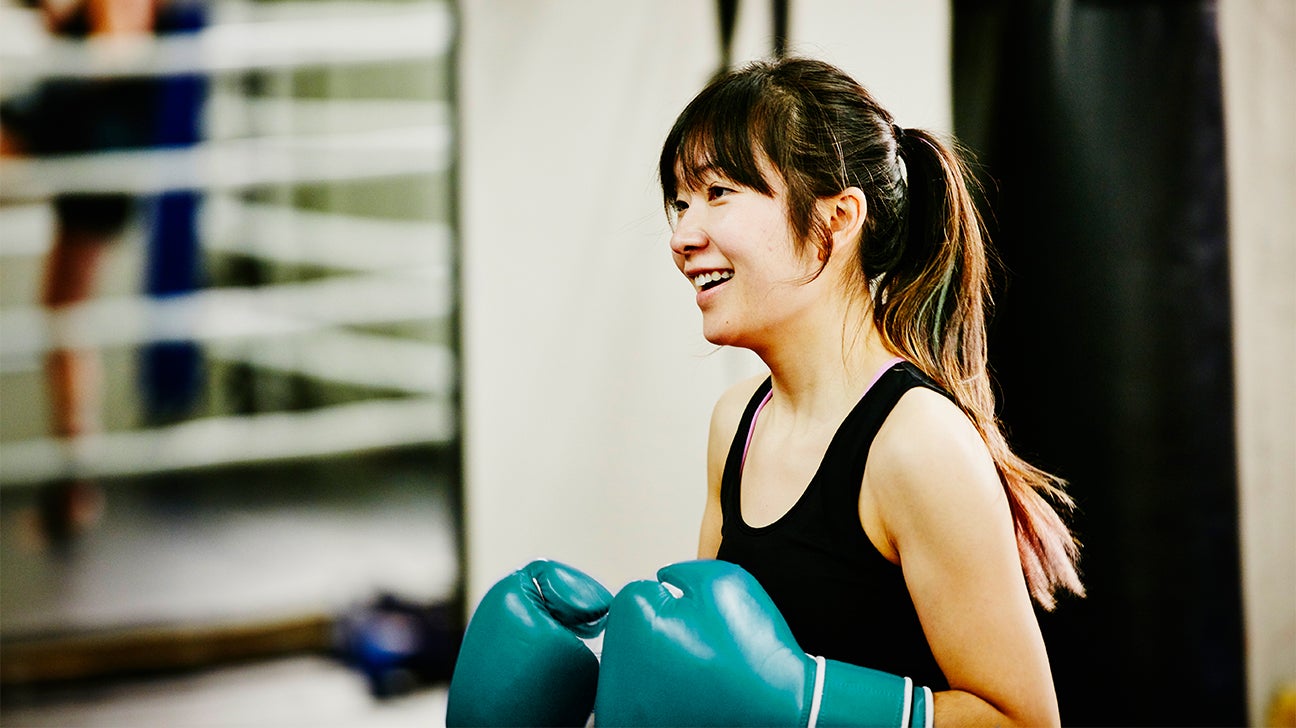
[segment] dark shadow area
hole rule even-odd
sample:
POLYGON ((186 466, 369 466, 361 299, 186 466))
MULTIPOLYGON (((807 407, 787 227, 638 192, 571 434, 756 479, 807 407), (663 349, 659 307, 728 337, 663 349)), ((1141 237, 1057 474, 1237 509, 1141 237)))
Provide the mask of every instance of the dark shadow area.
POLYGON ((1065 725, 1244 725, 1246 721, 1236 490, 1227 227, 1218 44, 1211 2, 968 2, 955 5, 955 102, 957 135, 980 159, 991 233, 1004 267, 989 351, 1011 440, 1029 459, 1067 479, 1078 506, 1075 523, 1081 541, 1088 598, 1068 600, 1043 619, 1065 725))

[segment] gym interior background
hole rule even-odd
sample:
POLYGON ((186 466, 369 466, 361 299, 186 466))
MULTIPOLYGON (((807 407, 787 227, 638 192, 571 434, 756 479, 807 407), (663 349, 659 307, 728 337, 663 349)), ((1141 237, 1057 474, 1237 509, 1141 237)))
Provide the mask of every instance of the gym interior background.
POLYGON ((199 123, 189 137, 110 151, 3 157, 0 179, 0 725, 436 726, 457 635, 476 601, 499 576, 540 555, 565 560, 615 587, 694 553, 709 406, 726 384, 755 370, 756 361, 704 343, 687 289, 668 260, 654 161, 673 116, 719 67, 785 49, 838 63, 870 87, 903 123, 955 134, 978 157, 1004 270, 991 354, 1011 438, 1032 458, 1072 481, 1089 595, 1041 616, 1067 725, 1260 725, 1296 676, 1296 179, 1292 129, 1296 14, 1288 1, 775 1, 241 0, 207 4, 200 25, 124 46, 50 36, 26 4, 0 5, 0 95, 12 111, 51 82, 111 78, 186 79, 166 92, 199 123), (43 272, 55 238, 54 196, 126 194, 135 212, 94 267, 93 295, 55 309, 42 306, 43 272), (78 437, 57 437, 60 408, 50 394, 60 351, 95 376, 74 400, 89 413, 78 437))

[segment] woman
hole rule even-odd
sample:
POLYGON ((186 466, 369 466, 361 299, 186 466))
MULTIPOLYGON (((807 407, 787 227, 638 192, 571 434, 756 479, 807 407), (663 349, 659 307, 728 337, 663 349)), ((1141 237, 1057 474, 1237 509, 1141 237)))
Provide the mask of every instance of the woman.
POLYGON ((935 689, 935 723, 1059 724, 1047 654, 1030 600, 1051 609, 1056 589, 1083 593, 1075 565, 1078 546, 1050 502, 1070 507, 1059 481, 1013 454, 997 424, 986 362, 987 246, 958 155, 928 131, 900 128, 867 91, 840 70, 819 61, 790 59, 752 65, 716 79, 685 108, 666 140, 659 164, 663 193, 674 226, 670 244, 676 264, 694 286, 706 338, 714 344, 747 348, 762 358, 770 373, 732 387, 716 404, 710 428, 707 495, 698 554, 742 565, 764 586, 805 652, 912 678, 935 689))

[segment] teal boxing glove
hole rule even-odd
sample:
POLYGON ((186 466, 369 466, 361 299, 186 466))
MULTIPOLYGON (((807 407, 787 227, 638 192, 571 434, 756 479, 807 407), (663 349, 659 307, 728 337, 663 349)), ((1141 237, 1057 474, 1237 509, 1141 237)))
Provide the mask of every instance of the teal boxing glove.
POLYGON ((757 580, 740 567, 723 561, 692 561, 665 567, 658 572, 658 582, 638 581, 626 586, 613 601, 605 633, 595 711, 597 726, 890 726, 901 728, 930 728, 932 697, 929 688, 916 688, 908 678, 809 655, 801 651, 785 621, 757 580))
POLYGON ((582 640, 601 634, 613 595, 594 579, 580 571, 557 562, 538 560, 500 580, 482 599, 467 627, 450 683, 446 720, 448 728, 467 726, 586 726, 594 704, 599 668, 598 659, 582 640))

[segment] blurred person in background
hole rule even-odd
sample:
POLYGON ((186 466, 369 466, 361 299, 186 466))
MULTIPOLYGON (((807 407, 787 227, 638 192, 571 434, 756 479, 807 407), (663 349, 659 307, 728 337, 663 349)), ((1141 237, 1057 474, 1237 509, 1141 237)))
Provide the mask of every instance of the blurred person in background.
MULTIPOLYGON (((38 157, 192 145, 200 139, 200 110, 206 94, 206 80, 195 73, 158 76, 95 77, 91 68, 83 77, 46 79, 27 92, 5 99, 0 108, 0 155, 38 157)), ((146 290, 152 296, 189 292, 197 286, 199 262, 195 218, 198 198, 192 190, 168 191, 146 200, 128 192, 59 192, 53 197, 54 226, 40 291, 40 303, 55 314, 85 303, 95 292, 107 249, 120 238, 138 209, 146 213, 148 238, 146 290)), ((55 322, 45 366, 52 434, 62 442, 68 459, 67 478, 42 489, 39 511, 42 534, 52 543, 64 543, 99 520, 104 498, 93 478, 86 476, 80 444, 100 429, 101 365, 98 352, 80 342, 66 340, 55 322)), ((67 39, 109 41, 103 52, 127 54, 146 45, 153 34, 192 32, 203 28, 207 11, 203 2, 169 0, 48 0, 27 3, 38 10, 49 33, 67 39)), ((198 353, 193 342, 160 342, 147 345, 140 365, 146 419, 177 419, 193 405, 201 378, 198 353)))

